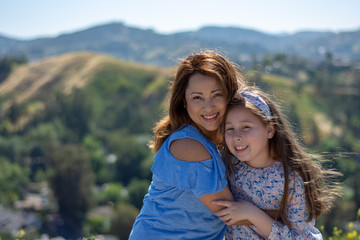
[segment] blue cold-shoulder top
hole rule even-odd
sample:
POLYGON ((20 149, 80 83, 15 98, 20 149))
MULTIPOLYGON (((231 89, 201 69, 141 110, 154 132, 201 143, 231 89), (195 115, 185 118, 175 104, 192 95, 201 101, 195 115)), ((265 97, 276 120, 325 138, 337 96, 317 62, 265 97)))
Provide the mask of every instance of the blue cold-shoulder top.
POLYGON ((223 239, 226 226, 218 217, 201 202, 198 198, 209 193, 213 194, 222 190, 227 184, 226 169, 215 144, 210 141, 199 132, 196 128, 191 125, 187 125, 180 128, 169 136, 163 144, 156 155, 152 170, 153 175, 151 184, 143 202, 143 206, 135 222, 129 240, 160 239, 207 239, 223 239), (198 162, 188 162, 179 160, 172 156, 169 150, 170 145, 172 141, 184 138, 189 138, 197 140, 207 149, 211 156, 210 159, 198 162))

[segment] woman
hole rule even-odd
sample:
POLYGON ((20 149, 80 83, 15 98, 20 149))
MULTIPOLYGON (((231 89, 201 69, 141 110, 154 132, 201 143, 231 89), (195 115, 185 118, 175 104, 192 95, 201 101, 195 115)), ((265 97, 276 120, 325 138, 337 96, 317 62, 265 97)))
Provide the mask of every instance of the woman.
POLYGON ((238 89, 245 86, 244 82, 232 64, 219 54, 212 52, 202 52, 191 55, 180 64, 171 88, 170 97, 169 113, 154 127, 154 137, 151 147, 156 154, 154 163, 152 168, 153 178, 140 213, 135 222, 130 236, 131 240, 142 239, 223 239, 226 226, 214 213, 224 208, 211 203, 214 199, 233 200, 232 194, 227 186, 226 170, 216 146, 220 145, 219 127, 225 113, 227 104, 238 89))

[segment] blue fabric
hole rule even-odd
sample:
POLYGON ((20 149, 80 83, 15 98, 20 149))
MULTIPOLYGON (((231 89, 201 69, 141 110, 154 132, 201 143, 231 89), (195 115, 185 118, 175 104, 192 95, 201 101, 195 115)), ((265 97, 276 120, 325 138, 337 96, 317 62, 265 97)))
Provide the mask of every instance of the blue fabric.
POLYGON ((202 135, 197 129, 190 125, 187 125, 169 136, 160 149, 157 154, 152 168, 153 178, 148 193, 145 197, 143 206, 140 213, 135 222, 129 240, 160 239, 207 239, 223 239, 226 225, 197 198, 209 193, 215 193, 221 191, 227 184, 226 170, 216 146, 202 135), (182 138, 191 138, 200 142, 210 153, 211 159, 199 162, 187 162, 179 160, 173 157, 169 151, 169 147, 172 141, 182 138))

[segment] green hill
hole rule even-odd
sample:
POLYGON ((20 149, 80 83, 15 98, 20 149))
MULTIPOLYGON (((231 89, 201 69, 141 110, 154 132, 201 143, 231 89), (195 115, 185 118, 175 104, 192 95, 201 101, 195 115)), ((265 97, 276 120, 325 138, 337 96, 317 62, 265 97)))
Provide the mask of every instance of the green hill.
MULTIPOLYGON (((148 122, 154 121, 161 110, 161 103, 166 95, 170 74, 170 69, 164 69, 145 66, 118 60, 105 55, 99 55, 85 52, 83 53, 72 53, 17 67, 9 76, 7 79, 0 84, 0 95, 2 112, 8 112, 10 106, 14 104, 22 109, 22 113, 17 116, 14 124, 19 126, 15 129, 21 129, 26 127, 25 117, 28 121, 35 113, 40 114, 45 111, 49 104, 53 104, 56 99, 59 95, 69 96, 77 89, 81 89, 91 100, 95 107, 98 107, 97 114, 105 114, 112 109, 103 109, 115 105, 124 105, 135 111, 146 109, 150 110, 148 122), (145 106, 140 106, 142 102, 145 106), (97 104, 102 104, 102 106, 97 106, 97 104)), ((117 114, 124 115, 126 111, 122 112, 115 107, 112 111, 117 111, 117 114)))

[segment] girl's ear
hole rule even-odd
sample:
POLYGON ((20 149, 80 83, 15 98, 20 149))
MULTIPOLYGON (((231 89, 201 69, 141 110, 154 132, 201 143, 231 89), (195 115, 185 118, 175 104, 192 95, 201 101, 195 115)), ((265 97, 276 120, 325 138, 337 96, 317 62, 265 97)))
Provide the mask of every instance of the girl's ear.
POLYGON ((268 124, 267 127, 267 135, 268 139, 271 139, 274 135, 276 131, 275 127, 273 122, 272 122, 268 124))

